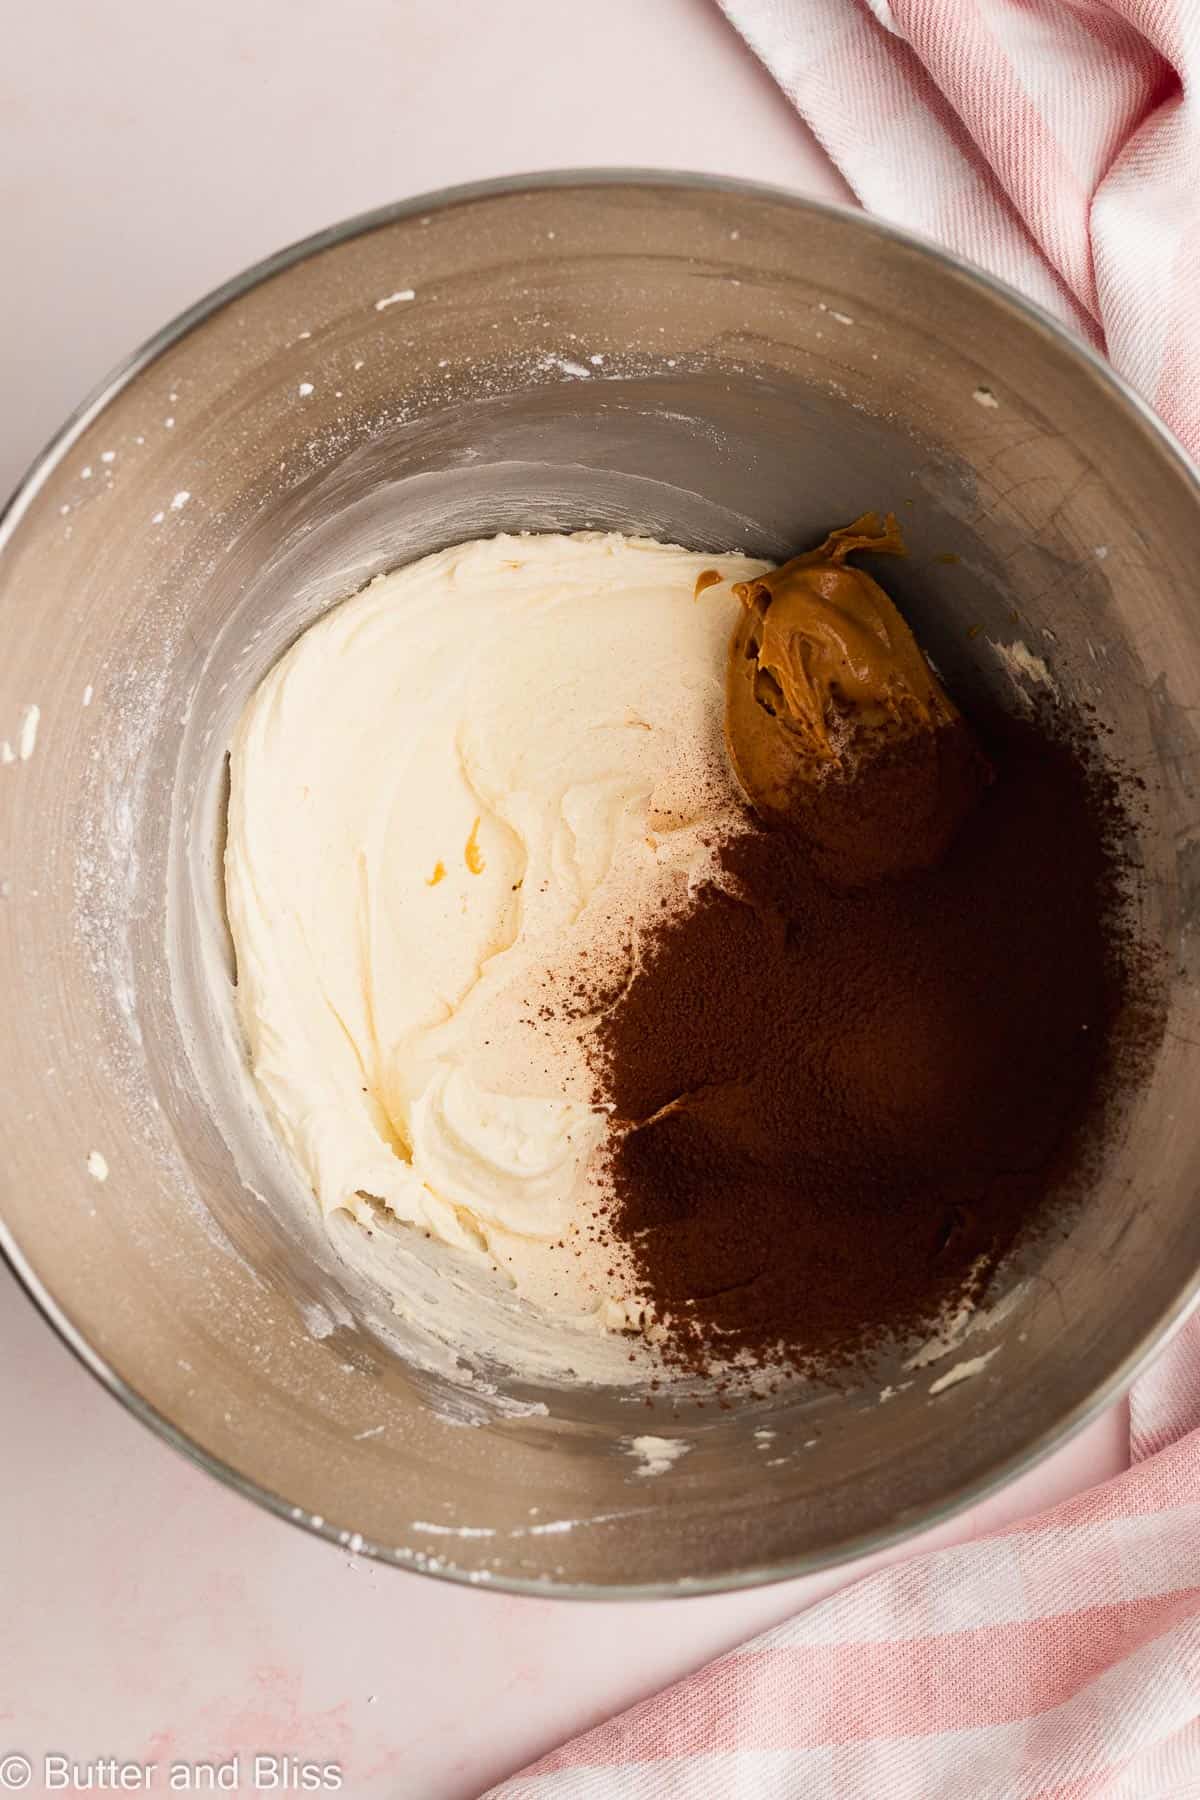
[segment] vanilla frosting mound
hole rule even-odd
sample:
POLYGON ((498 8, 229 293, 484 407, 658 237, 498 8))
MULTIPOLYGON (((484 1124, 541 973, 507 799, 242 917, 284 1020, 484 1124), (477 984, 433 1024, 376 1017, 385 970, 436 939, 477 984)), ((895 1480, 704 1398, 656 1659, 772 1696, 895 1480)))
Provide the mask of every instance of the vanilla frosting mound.
POLYGON ((605 1118, 594 1109, 583 1050, 587 1005, 573 1028, 560 983, 635 957, 639 924, 684 897, 709 855, 702 840, 736 805, 721 743, 725 648, 739 609, 729 584, 753 578, 765 565, 739 556, 713 557, 610 533, 505 537, 455 547, 381 578, 313 624, 268 675, 246 707, 233 741, 225 875, 241 1014, 255 1077, 269 1116, 327 1214, 343 1208, 369 1226, 380 1204, 401 1220, 498 1267, 530 1301, 572 1320, 621 1326, 640 1311, 623 1258, 597 1220, 605 1118), (723 579, 695 596, 698 575, 715 568, 723 579))

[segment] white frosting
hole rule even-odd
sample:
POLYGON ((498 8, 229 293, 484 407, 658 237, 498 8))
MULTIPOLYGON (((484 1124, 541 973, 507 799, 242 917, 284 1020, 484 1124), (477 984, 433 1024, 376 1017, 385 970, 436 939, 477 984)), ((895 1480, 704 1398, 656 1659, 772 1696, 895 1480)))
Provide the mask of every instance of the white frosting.
POLYGON ((725 649, 737 608, 727 585, 764 567, 745 558, 705 556, 615 534, 494 538, 448 550, 378 580, 313 625, 268 675, 248 705, 233 740, 226 871, 229 916, 237 953, 239 1004, 255 1076, 272 1120, 328 1214, 343 1208, 370 1225, 377 1200, 399 1219, 503 1268, 521 1291, 552 1310, 622 1325, 639 1310, 620 1256, 588 1232, 599 1196, 596 1154, 606 1122, 594 1109, 582 1045, 586 1028, 548 1027, 539 1012, 582 969, 636 955, 637 923, 684 894, 708 855, 697 837, 733 804, 720 738, 725 649), (727 582, 693 597, 697 575, 717 567, 727 582))

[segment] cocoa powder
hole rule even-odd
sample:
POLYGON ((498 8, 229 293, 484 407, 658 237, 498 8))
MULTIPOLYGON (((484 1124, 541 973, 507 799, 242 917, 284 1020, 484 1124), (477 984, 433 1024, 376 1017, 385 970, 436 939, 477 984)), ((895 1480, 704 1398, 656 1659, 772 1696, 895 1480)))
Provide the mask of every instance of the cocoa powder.
MULTIPOLYGON (((994 718, 942 752, 978 795, 937 865, 857 885, 837 842, 837 804, 823 805, 819 831, 764 827, 752 819, 717 848, 718 875, 689 906, 645 935, 634 975, 596 1026, 596 1101, 613 1109, 610 1231, 628 1246, 643 1290, 672 1325, 668 1354, 702 1366, 737 1356, 826 1366, 858 1356, 883 1334, 918 1329, 971 1287, 1060 1199, 1083 1185, 1114 1095, 1152 1039, 1152 975, 1126 924, 1125 804, 1084 723, 1059 709, 1034 718, 994 718)), ((890 837, 928 833, 928 771, 903 759, 929 755, 920 743, 880 767, 878 789, 858 796, 890 837)), ((861 814, 844 848, 863 844, 861 814)))

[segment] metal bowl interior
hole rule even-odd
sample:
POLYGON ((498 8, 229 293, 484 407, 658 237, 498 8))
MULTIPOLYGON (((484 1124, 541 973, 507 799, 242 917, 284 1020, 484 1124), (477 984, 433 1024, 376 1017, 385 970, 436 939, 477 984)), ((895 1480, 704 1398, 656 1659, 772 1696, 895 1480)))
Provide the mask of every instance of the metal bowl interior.
POLYGON ((1193 1302, 1200 1265, 1200 1151, 1191 1106, 1200 1038, 1197 797, 1200 637, 1191 596, 1200 554, 1200 505, 1193 476, 1158 426, 1100 364, 1012 294, 910 239, 857 216, 743 184, 602 173, 491 185, 389 209, 284 254, 202 304, 119 374, 51 448, 9 510, 0 557, 0 727, 14 758, 0 773, 1 966, 10 1019, 1 1044, 5 1248, 52 1320, 122 1398, 205 1465, 282 1514, 398 1564, 501 1587, 597 1595, 702 1591, 779 1578, 859 1553, 941 1518, 1041 1455, 1114 1393, 1193 1302), (1042 678, 1090 706, 1148 785, 1139 830, 1141 919, 1171 955, 1170 1028, 1087 1205, 1023 1256, 947 1359, 915 1371, 886 1362, 853 1392, 810 1386, 729 1409, 604 1382, 519 1378, 484 1349, 456 1356, 398 1322, 342 1260, 253 1118, 230 1016, 231 967, 218 890, 224 748, 241 703, 277 655, 320 611, 376 573, 451 542, 507 530, 610 528, 777 557, 870 506, 899 512, 913 552, 889 581, 956 694, 995 693, 1013 707, 1042 678), (630 1446, 648 1433, 686 1446, 659 1474, 630 1446), (951 1367, 987 1356, 972 1378, 931 1390, 951 1367))

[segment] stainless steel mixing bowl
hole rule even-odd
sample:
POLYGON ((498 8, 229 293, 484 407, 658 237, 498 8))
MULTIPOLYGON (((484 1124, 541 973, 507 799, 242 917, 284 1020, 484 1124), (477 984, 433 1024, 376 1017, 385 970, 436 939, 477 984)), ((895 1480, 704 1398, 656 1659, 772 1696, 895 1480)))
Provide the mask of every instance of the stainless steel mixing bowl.
POLYGON ((657 175, 591 174, 487 185, 405 204, 337 228, 248 272, 166 330, 81 410, 34 469, 4 520, 0 576, 0 862, 5 1249, 47 1316, 114 1393, 171 1441, 267 1507, 384 1559, 469 1581, 578 1594, 681 1593, 766 1581, 850 1556, 943 1517, 1028 1465, 1111 1398, 1194 1301, 1200 1257, 1197 970, 1200 501, 1192 472, 1152 417, 1095 359, 1006 289, 871 220, 744 184, 657 175), (217 885, 224 746, 239 705, 281 649, 320 610, 387 566, 493 530, 607 527, 777 557, 870 506, 900 512, 913 553, 888 579, 957 693, 992 689, 1017 706, 1041 682, 1094 705, 1126 761, 1147 775, 1139 909, 1171 956, 1171 1021, 1154 1071, 1079 1216, 1017 1261, 959 1346, 926 1367, 883 1366, 852 1393, 809 1387, 727 1410, 611 1386, 519 1379, 480 1351, 459 1360, 393 1318, 341 1263, 255 1126, 229 1025, 230 966, 217 885), (682 1445, 672 1461, 633 1441, 648 1434, 682 1445))

